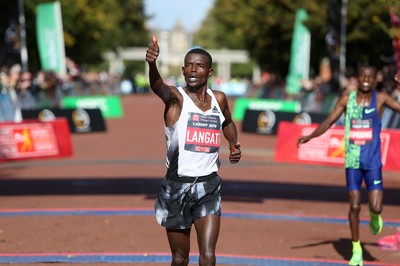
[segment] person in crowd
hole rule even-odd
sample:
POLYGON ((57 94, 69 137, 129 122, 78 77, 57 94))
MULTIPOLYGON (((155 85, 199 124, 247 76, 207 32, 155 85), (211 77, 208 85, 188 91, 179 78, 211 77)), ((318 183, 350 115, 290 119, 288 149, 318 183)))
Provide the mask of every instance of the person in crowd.
POLYGON ((8 75, 8 68, 7 68, 3 66, 0 73, 0 122, 11 121, 13 121, 14 117, 14 106, 12 98, 10 94, 9 86, 8 81, 9 76, 8 75))
MULTIPOLYGON (((393 115, 393 110, 389 109, 385 109, 382 115, 382 128, 391 128, 396 127, 396 123, 397 118, 393 115), (395 123, 392 123, 392 121, 395 122, 395 123)), ((392 80, 396 83, 392 86, 391 92, 385 92, 390 94, 396 101, 400 102, 400 72, 397 72, 392 80)))
POLYGON ((136 74, 134 77, 134 81, 133 82, 135 86, 135 92, 138 93, 148 93, 149 91, 149 83, 147 78, 144 73, 140 72, 136 74))
POLYGON ((9 122, 11 121, 15 121, 19 119, 19 115, 17 103, 18 99, 17 94, 15 88, 17 82, 20 77, 21 73, 21 66, 18 64, 13 64, 10 68, 4 67, 2 69, 1 76, 1 80, 0 85, 1 83, 0 107, 0 117, 1 121, 5 121, 9 122))
POLYGON ((21 65, 17 64, 15 64, 11 66, 8 73, 8 82, 7 80, 8 86, 9 88, 13 88, 14 89, 18 80, 19 80, 22 72, 22 68, 21 65))
POLYGON ((324 121, 310 134, 305 136, 301 136, 297 141, 297 145, 305 143, 327 131, 340 117, 343 114, 345 114, 345 171, 347 188, 350 206, 348 216, 353 246, 352 251, 352 256, 348 265, 362 265, 363 261, 362 248, 360 243, 359 224, 360 220, 359 216, 361 208, 361 185, 364 179, 368 193, 368 204, 370 215, 369 229, 375 235, 380 233, 382 228, 382 221, 381 214, 383 207, 383 188, 380 131, 381 133, 381 116, 385 107, 388 107, 397 112, 400 112, 400 103, 391 97, 386 93, 377 92, 374 88, 376 83, 376 70, 372 67, 364 66, 359 69, 358 76, 358 86, 357 90, 349 90, 344 92, 337 101, 334 108, 324 121))
POLYGON ((212 67, 212 57, 208 52, 200 48, 194 48, 185 55, 182 71, 186 83, 185 87, 168 86, 159 73, 156 62, 160 52, 157 39, 154 35, 146 53, 146 60, 149 66, 149 73, 150 89, 165 103, 164 116, 164 125, 167 148, 166 164, 167 168, 166 175, 162 182, 161 190, 155 202, 155 212, 158 223, 166 228, 166 232, 172 255, 171 265, 188 265, 189 261, 191 227, 193 223, 196 230, 199 249, 199 265, 216 265, 215 251, 220 229, 221 203, 220 191, 221 179, 217 172, 220 165, 219 156, 221 131, 229 144, 229 158, 231 163, 238 163, 241 157, 240 145, 236 127, 232 119, 226 96, 223 92, 214 90, 207 87, 207 83, 213 72, 212 67))
POLYGON ((51 71, 45 71, 43 72, 39 72, 37 77, 38 83, 40 90, 37 96, 37 106, 40 110, 40 108, 61 108, 61 100, 62 96, 61 85, 58 78, 57 74, 51 71))
POLYGON ((394 79, 396 83, 396 84, 392 93, 392 97, 397 101, 400 102, 400 71, 395 75, 394 79))
POLYGON ((30 72, 26 71, 22 72, 20 77, 17 82, 16 85, 15 89, 17 94, 17 103, 18 107, 22 110, 26 110, 35 109, 37 104, 34 96, 31 91, 31 89, 33 85, 32 75, 30 72))

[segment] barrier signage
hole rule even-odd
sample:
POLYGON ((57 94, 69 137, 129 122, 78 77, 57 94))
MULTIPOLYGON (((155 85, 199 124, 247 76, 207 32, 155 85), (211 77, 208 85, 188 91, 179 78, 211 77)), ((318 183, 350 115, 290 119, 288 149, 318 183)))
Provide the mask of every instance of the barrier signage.
POLYGON ((113 96, 84 96, 74 97, 70 96, 62 98, 62 108, 70 108, 74 109, 78 108, 87 109, 94 109, 98 108, 101 110, 103 117, 108 118, 119 118, 123 116, 123 112, 120 97, 115 95, 113 96))
POLYGON ((50 121, 55 119, 59 117, 63 117, 67 118, 70 130, 74 133, 85 133, 99 131, 106 131, 105 122, 100 109, 84 109, 78 108, 76 109, 46 109, 26 110, 22 110, 22 115, 23 119, 36 119, 42 121, 50 121))
POLYGON ((71 139, 67 120, 63 118, 64 119, 57 119, 53 121, 45 122, 29 121, 21 123, 0 123, 0 161, 52 157, 58 157, 71 156, 73 152, 71 139))
MULTIPOLYGON (((341 126, 334 126, 320 136, 313 139, 297 148, 297 140, 300 136, 309 134, 318 126, 317 124, 307 125, 303 125, 287 122, 281 122, 278 127, 275 155, 275 160, 283 162, 324 165, 339 166, 344 167, 345 150, 344 147, 344 128, 341 126)), ((398 151, 400 148, 400 131, 396 130, 382 130, 380 135, 381 139, 381 146, 383 170, 389 170, 400 171, 400 162, 398 159, 398 151)))
POLYGON ((247 109, 244 118, 242 122, 242 131, 260 134, 264 134, 268 135, 277 133, 278 125, 281 121, 290 121, 299 124, 304 124, 319 123, 323 121, 327 116, 323 114, 318 114, 302 112, 303 113, 284 112, 265 110, 264 111, 247 109))
POLYGON ((232 115, 233 120, 242 121, 244 117, 246 109, 257 110, 269 110, 273 111, 292 112, 296 113, 301 111, 301 103, 297 101, 290 101, 274 99, 264 99, 254 98, 256 99, 248 98, 236 98, 234 104, 232 115))

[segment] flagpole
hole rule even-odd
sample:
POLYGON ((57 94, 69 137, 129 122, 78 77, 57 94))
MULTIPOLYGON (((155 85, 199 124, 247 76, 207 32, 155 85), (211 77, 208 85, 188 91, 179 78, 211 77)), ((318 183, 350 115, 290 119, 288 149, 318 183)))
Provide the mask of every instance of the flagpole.
POLYGON ((340 88, 342 86, 342 82, 345 77, 346 65, 346 31, 347 11, 347 6, 348 0, 342 0, 341 11, 341 23, 340 44, 340 59, 339 67, 340 71, 339 76, 339 84, 340 88))
POLYGON ((20 38, 21 42, 20 53, 22 69, 24 71, 28 71, 28 57, 26 39, 25 19, 24 9, 24 5, 23 0, 18 0, 19 21, 20 29, 20 38))

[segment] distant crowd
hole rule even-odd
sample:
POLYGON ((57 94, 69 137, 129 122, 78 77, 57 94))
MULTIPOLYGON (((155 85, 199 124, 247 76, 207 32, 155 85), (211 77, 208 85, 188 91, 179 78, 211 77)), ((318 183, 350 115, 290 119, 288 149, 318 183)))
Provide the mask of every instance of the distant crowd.
MULTIPOLYGON (((260 84, 253 84, 247 93, 247 97, 266 98, 289 100, 296 100, 300 102, 302 112, 322 114, 328 114, 332 109, 338 97, 345 91, 356 90, 358 86, 357 73, 356 69, 348 68, 346 74, 340 84, 333 82, 333 77, 329 62, 326 60, 322 60, 318 75, 301 81, 301 89, 299 93, 295 95, 288 95, 286 92, 286 82, 280 75, 270 72, 263 72, 260 84)), ((395 80, 397 69, 396 65, 393 63, 377 69, 376 90, 390 95, 395 99, 400 102, 400 87, 395 80)), ((383 113, 382 118, 382 128, 388 128, 391 117, 393 113, 391 110, 386 108, 383 113)), ((343 123, 342 118, 338 123, 343 123)))
MULTIPOLYGON (((147 76, 142 73, 137 73, 133 76, 112 74, 105 72, 83 72, 72 60, 67 59, 67 73, 63 78, 50 71, 41 71, 34 73, 23 70, 18 63, 9 67, 1 66, 0 95, 0 121, 20 121, 17 110, 52 108, 61 108, 61 98, 68 96, 111 95, 119 95, 141 93, 150 93, 147 76)), ((350 69, 340 85, 332 82, 332 72, 328 61, 322 60, 318 75, 306 80, 301 80, 301 91, 295 95, 287 95, 285 79, 278 74, 271 71, 265 71, 261 74, 260 81, 256 83, 244 78, 222 81, 217 75, 210 80, 210 87, 224 92, 231 97, 264 98, 286 100, 296 100, 301 103, 302 111, 312 113, 327 113, 331 110, 336 99, 344 89, 357 89, 356 71, 350 69)), ((400 102, 400 88, 396 88, 394 78, 396 67, 390 64, 378 70, 376 90, 388 93, 400 102)), ((167 81, 173 85, 184 85, 184 81, 171 76, 167 81)))
MULTIPOLYGON (((293 100, 297 100, 301 103, 302 111, 314 113, 328 113, 331 109, 337 98, 344 90, 350 90, 357 89, 357 70, 349 67, 346 74, 339 85, 339 81, 333 82, 334 79, 329 61, 325 59, 321 61, 319 73, 307 79, 301 81, 301 91, 296 95, 288 95, 286 92, 286 81, 278 74, 267 71, 263 73, 259 84, 253 84, 247 95, 248 97, 267 98, 293 100)), ((388 93, 398 100, 400 100, 400 88, 396 88, 396 84, 394 78, 396 72, 396 68, 395 64, 387 64, 382 68, 377 70, 377 79, 376 90, 388 93)))
POLYGON ((52 71, 40 71, 33 73, 22 69, 21 65, 15 64, 10 67, 2 66, 0 72, 1 77, 0 84, 0 122, 5 121, 21 121, 17 110, 25 110, 49 108, 61 108, 62 98, 66 96, 112 95, 118 95, 126 93, 149 93, 147 78, 143 74, 139 73, 135 77, 130 79, 104 72, 81 72, 77 66, 72 61, 68 61, 68 70, 65 76, 61 77, 52 71))

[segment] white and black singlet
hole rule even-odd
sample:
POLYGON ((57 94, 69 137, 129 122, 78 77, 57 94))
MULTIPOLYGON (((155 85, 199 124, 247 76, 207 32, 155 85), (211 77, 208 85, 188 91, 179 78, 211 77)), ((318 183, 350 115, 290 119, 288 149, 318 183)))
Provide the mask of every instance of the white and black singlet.
POLYGON ((203 111, 197 107, 190 97, 185 92, 182 87, 177 87, 178 91, 183 95, 183 104, 180 116, 177 122, 171 127, 164 126, 167 150, 166 161, 167 171, 167 175, 178 177, 182 176, 195 178, 201 176, 205 176, 218 171, 220 165, 219 156, 219 152, 222 130, 222 125, 225 120, 218 103, 211 89, 207 89, 207 94, 211 96, 211 107, 208 111, 203 111))

